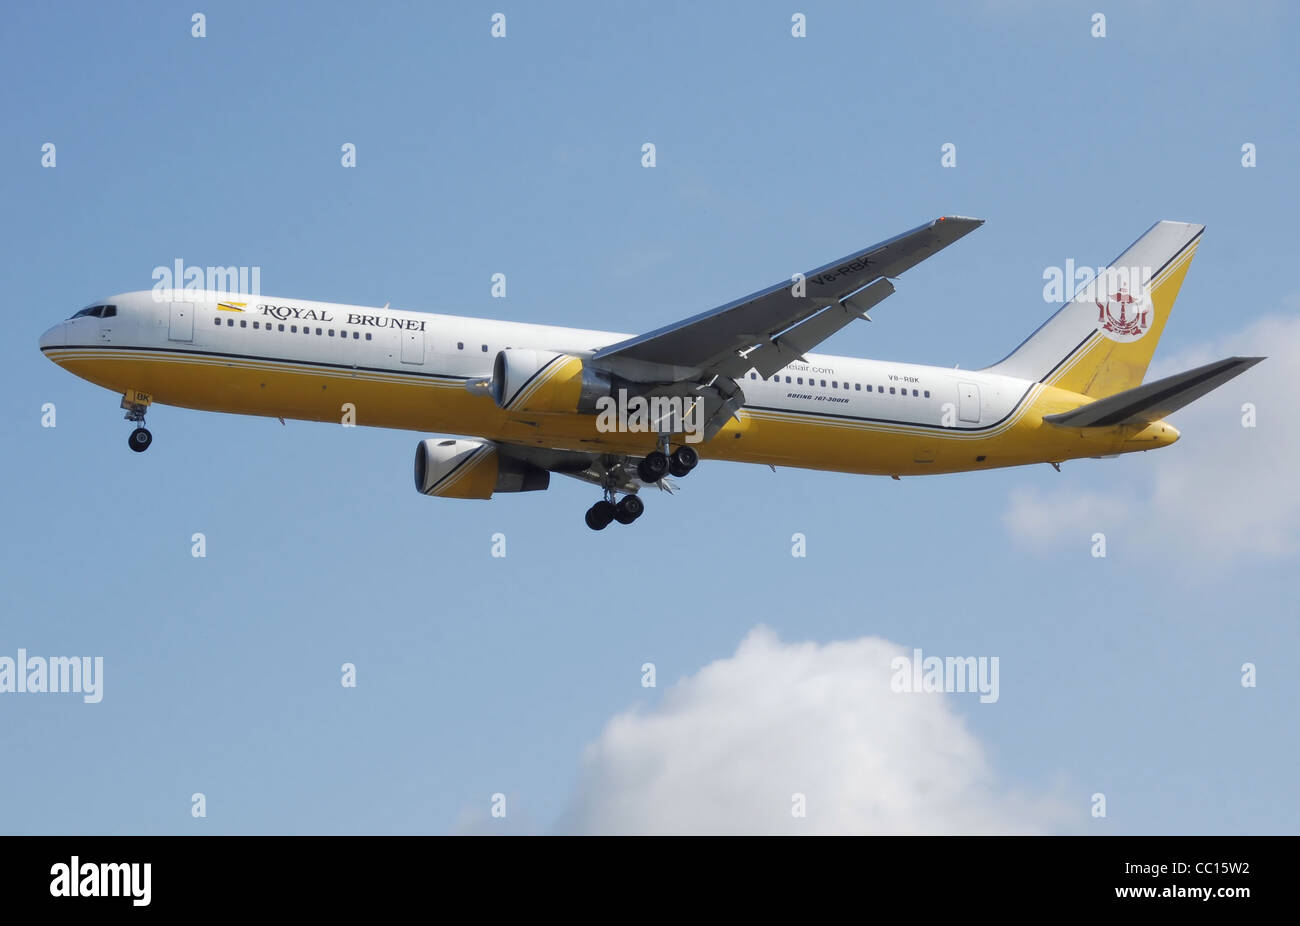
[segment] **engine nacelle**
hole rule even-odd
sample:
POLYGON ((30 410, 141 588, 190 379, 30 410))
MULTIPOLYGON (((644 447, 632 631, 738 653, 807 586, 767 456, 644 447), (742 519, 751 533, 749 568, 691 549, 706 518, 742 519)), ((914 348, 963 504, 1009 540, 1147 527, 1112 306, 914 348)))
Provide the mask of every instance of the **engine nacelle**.
POLYGON ((414 469, 416 489, 423 494, 442 497, 489 499, 494 492, 517 492, 543 490, 549 487, 549 471, 501 454, 495 444, 488 441, 461 439, 426 439, 417 445, 414 469))
POLYGON ((552 351, 525 349, 503 349, 496 354, 491 378, 482 385, 500 408, 514 412, 551 413, 561 412, 595 414, 597 399, 612 395, 612 381, 608 372, 592 369, 583 358, 552 351))

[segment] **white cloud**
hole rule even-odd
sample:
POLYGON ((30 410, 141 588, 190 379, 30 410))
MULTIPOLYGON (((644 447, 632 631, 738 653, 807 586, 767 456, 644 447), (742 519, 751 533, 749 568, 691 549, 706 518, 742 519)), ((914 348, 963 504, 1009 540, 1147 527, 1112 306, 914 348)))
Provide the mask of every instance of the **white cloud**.
POLYGON ((1012 491, 1003 523, 1017 539, 1038 548, 1066 537, 1086 536, 1103 525, 1132 531, 1143 548, 1176 555, 1191 550, 1220 563, 1242 555, 1289 555, 1300 549, 1300 494, 1293 475, 1300 452, 1300 405, 1297 401, 1295 378, 1300 369, 1300 316, 1264 317, 1234 335, 1190 349, 1158 364, 1148 378, 1157 378, 1228 356, 1267 356, 1267 360, 1170 417, 1183 436, 1178 443, 1141 457, 1142 466, 1124 471, 1138 476, 1119 487, 1090 491, 1064 486, 1050 492, 1012 491), (1255 428, 1242 427, 1243 403, 1254 403, 1257 416, 1255 428))
POLYGON ((650 711, 633 710, 614 717, 585 753, 578 794, 558 828, 563 832, 642 834, 870 834, 1025 833, 1049 831, 1066 817, 1057 801, 1005 793, 998 788, 981 747, 955 711, 951 699, 977 695, 895 694, 890 687, 892 657, 911 653, 883 639, 869 637, 831 644, 781 643, 770 629, 759 627, 747 634, 734 656, 716 661, 667 691, 661 705, 650 711), (806 796, 806 819, 791 813, 796 792, 806 796))
POLYGON ((1017 488, 1010 493, 1009 506, 1003 518, 1005 525, 1016 537, 1027 545, 1038 548, 1054 543, 1065 537, 1086 538, 1101 527, 1109 529, 1127 521, 1130 502, 1113 495, 1086 491, 1074 492, 1064 490, 1048 494, 1031 488, 1017 488))

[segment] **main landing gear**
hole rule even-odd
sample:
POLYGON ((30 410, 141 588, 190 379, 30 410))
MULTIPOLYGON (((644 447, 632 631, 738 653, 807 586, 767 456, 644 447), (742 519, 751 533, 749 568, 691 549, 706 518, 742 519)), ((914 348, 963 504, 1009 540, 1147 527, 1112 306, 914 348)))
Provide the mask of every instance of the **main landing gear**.
MULTIPOLYGON (((621 524, 630 524, 644 513, 644 503, 638 495, 628 493, 616 502, 615 486, 620 483, 615 476, 607 474, 604 486, 604 498, 593 505, 585 514, 586 525, 593 530, 602 530, 615 521, 621 524)), ((667 454, 667 441, 663 440, 660 448, 650 452, 637 464, 636 473, 641 481, 648 484, 658 483, 669 474, 679 478, 688 474, 699 462, 698 453, 691 447, 684 445, 667 454)))
MULTIPOLYGON (((644 504, 637 495, 626 495, 616 503, 607 498, 594 504, 585 514, 586 525, 593 530, 602 530, 615 520, 622 524, 630 524, 644 513, 644 504)), ((608 495, 613 496, 611 491, 608 495)))
POLYGON ((693 470, 699 461, 698 453, 688 445, 682 445, 669 455, 660 449, 651 452, 642 459, 637 468, 638 477, 645 483, 654 483, 670 474, 675 477, 683 477, 693 470))
POLYGON ((146 411, 152 400, 150 396, 135 390, 126 390, 120 406, 126 410, 125 420, 136 423, 137 427, 130 433, 128 440, 128 445, 132 451, 139 453, 148 449, 152 442, 152 433, 144 426, 146 411))

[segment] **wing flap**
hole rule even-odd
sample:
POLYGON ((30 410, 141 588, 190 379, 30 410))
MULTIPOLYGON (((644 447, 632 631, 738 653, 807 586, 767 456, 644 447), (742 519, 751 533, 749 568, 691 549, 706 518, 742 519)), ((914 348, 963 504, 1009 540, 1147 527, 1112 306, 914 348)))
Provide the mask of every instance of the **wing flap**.
POLYGON ((718 368, 722 375, 737 377, 753 367, 762 377, 767 378, 793 361, 804 359, 803 355, 838 331, 865 315, 868 310, 882 301, 895 291, 889 280, 882 278, 789 328, 769 341, 732 360, 724 361, 718 368))

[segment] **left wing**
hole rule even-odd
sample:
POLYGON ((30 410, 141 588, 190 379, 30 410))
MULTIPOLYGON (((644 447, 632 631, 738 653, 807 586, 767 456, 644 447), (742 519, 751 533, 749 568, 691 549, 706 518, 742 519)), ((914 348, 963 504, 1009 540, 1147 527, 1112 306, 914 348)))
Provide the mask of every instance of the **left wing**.
POLYGON ((629 369, 674 368, 674 380, 716 375, 737 379, 752 367, 765 377, 794 361, 895 291, 890 280, 979 227, 984 220, 949 215, 708 312, 604 348, 596 352, 592 359, 608 367, 629 369))

